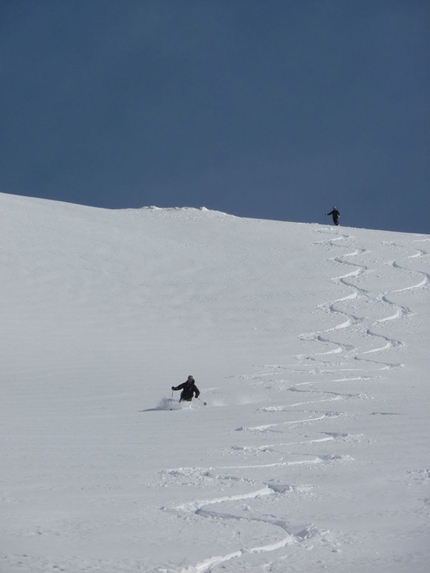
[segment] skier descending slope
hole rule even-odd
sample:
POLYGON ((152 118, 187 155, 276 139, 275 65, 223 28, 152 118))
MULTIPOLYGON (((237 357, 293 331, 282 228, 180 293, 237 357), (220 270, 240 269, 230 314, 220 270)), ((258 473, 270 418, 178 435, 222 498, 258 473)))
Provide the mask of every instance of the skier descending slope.
POLYGON ((339 225, 339 221, 338 220, 340 216, 340 213, 335 206, 334 206, 331 212, 325 214, 327 216, 331 215, 333 220, 334 225, 338 226, 339 225))
POLYGON ((172 386, 172 391, 177 391, 182 390, 179 402, 186 401, 191 402, 194 395, 197 399, 199 397, 200 393, 199 389, 196 387, 194 377, 189 375, 187 381, 177 386, 172 386))

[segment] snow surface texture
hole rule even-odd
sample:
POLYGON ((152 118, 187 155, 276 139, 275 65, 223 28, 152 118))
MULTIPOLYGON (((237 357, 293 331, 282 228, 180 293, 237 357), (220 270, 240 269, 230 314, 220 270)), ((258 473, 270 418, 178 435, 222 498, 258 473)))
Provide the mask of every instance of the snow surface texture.
POLYGON ((111 211, 0 194, 1 334, 1 440, 2 444, 0 566, 1 573, 93 572, 114 573, 143 571, 153 573, 288 572, 427 572, 430 554, 429 360, 429 236, 237 218, 203 209, 155 209, 111 211), (171 386, 183 382, 192 373, 204 399, 184 405, 172 401, 171 386))

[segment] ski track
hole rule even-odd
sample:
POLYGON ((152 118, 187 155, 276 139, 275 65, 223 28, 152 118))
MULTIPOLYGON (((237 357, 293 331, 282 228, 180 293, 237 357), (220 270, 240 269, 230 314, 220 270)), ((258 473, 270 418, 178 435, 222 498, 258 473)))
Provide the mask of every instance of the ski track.
MULTIPOLYGON (((302 496, 315 495, 313 486, 306 483, 292 484, 280 482, 276 473, 258 483, 245 477, 247 469, 269 470, 297 466, 310 470, 315 464, 354 463, 354 457, 347 453, 336 453, 337 444, 348 444, 352 447, 363 447, 370 442, 365 435, 331 430, 329 425, 338 418, 347 416, 347 412, 310 409, 333 402, 339 404, 348 400, 371 400, 372 396, 362 392, 353 392, 313 388, 317 384, 354 385, 354 389, 365 383, 382 378, 384 372, 404 365, 382 359, 390 349, 403 346, 403 342, 376 330, 382 328, 391 321, 406 319, 414 314, 408 307, 390 299, 394 294, 429 287, 430 275, 422 271, 412 271, 396 260, 386 262, 396 272, 422 277, 409 286, 382 292, 374 292, 356 283, 364 283, 371 270, 370 265, 363 262, 354 262, 353 258, 367 258, 371 253, 365 248, 359 247, 327 260, 350 269, 346 273, 332 278, 332 282, 341 288, 348 287, 352 292, 318 306, 319 310, 340 318, 339 324, 322 331, 306 333, 298 337, 305 343, 315 343, 325 346, 325 350, 295 356, 295 364, 255 366, 260 372, 234 377, 240 380, 251 380, 261 384, 278 379, 278 375, 284 371, 288 372, 288 379, 278 380, 285 392, 306 395, 309 400, 290 403, 283 406, 264 406, 256 409, 256 415, 268 418, 267 422, 251 426, 239 426, 235 432, 252 432, 257 436, 272 436, 276 439, 265 444, 257 443, 253 446, 231 445, 230 451, 239 458, 235 465, 200 468, 175 468, 162 472, 162 479, 176 479, 179 475, 186 476, 188 483, 217 482, 222 486, 228 483, 255 487, 248 492, 199 500, 163 509, 181 516, 191 516, 195 519, 214 520, 227 524, 246 522, 273 526, 273 542, 249 547, 240 547, 223 555, 210 556, 193 565, 159 569, 162 573, 206 573, 225 569, 225 564, 250 555, 272 553, 272 559, 283 559, 282 550, 288 546, 312 548, 308 541, 321 542, 336 547, 338 543, 335 536, 311 523, 293 524, 283 517, 264 512, 259 509, 265 500, 287 495, 302 496), (353 310, 361 300, 371 305, 382 303, 389 312, 366 324, 367 317, 360 316, 353 310), (336 340, 337 333, 353 333, 357 337, 374 343, 374 347, 363 351, 354 343, 336 340), (282 439, 288 431, 289 438, 292 430, 296 439, 286 441, 282 439), (261 456, 276 458, 271 461, 259 461, 261 456), (289 415, 291 419, 269 419, 289 415), (249 464, 249 455, 255 459, 255 463, 249 464), (309 380, 299 381, 304 374, 309 380), (308 430, 308 426, 313 428, 311 437, 308 430), (244 500, 248 505, 243 509, 244 500)), ((327 239, 316 241, 315 246, 350 249, 355 240, 353 236, 342 232, 334 238, 332 228, 317 231, 331 236, 327 239)), ((428 252, 420 248, 405 259, 415 259, 428 256, 428 252)), ((387 242, 388 247, 410 250, 411 246, 387 242)), ((388 412, 369 412, 369 415, 396 415, 388 412)), ((417 243, 429 240, 417 239, 417 243)))
POLYGON ((244 519, 257 523, 265 523, 279 529, 284 533, 281 539, 269 544, 256 546, 249 548, 241 549, 223 556, 216 556, 205 560, 193 566, 181 570, 181 573, 189 573, 209 571, 216 566, 246 554, 269 552, 281 549, 288 545, 308 540, 321 533, 317 528, 311 525, 304 526, 292 524, 288 520, 278 519, 271 515, 263 514, 254 510, 250 512, 246 509, 246 516, 227 512, 219 512, 207 508, 225 502, 251 500, 273 495, 282 495, 282 490, 273 486, 268 485, 261 489, 245 494, 195 502, 177 507, 179 511, 189 512, 209 519, 240 520, 244 519))

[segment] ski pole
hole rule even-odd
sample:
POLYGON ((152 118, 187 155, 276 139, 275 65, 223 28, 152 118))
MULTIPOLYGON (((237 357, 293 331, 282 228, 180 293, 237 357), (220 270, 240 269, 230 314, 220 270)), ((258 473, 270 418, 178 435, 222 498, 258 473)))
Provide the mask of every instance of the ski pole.
POLYGON ((207 404, 207 402, 203 401, 198 397, 197 399, 202 402, 205 407, 207 404))

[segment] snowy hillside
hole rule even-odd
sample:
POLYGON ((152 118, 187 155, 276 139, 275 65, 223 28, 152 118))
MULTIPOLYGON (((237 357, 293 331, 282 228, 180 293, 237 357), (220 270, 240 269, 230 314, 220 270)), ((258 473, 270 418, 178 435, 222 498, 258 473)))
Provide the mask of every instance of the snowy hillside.
POLYGON ((96 573, 204 573, 238 572, 427 573, 430 556, 429 342, 430 236, 238 218, 204 209, 156 209, 112 211, 0 194, 0 299, 1 407, 0 572, 5 573, 96 573), (192 373, 203 399, 184 406, 172 401, 171 386, 182 383, 192 373))

